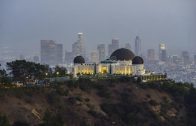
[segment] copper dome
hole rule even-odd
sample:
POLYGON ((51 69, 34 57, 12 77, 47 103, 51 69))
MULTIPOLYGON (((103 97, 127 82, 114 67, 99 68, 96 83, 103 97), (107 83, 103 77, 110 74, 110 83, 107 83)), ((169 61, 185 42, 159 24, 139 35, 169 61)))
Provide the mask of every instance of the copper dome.
POLYGON ((121 49, 118 49, 111 54, 110 59, 120 61, 124 61, 124 60, 128 61, 133 59, 135 55, 134 54, 133 52, 128 49, 123 48, 119 48, 121 49))

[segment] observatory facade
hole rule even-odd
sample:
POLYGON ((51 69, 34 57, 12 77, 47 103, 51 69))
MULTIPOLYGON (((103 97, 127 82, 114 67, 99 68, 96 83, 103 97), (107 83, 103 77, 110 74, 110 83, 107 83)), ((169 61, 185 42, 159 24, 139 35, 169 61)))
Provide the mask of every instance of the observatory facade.
POLYGON ((92 75, 96 74, 107 75, 109 74, 114 75, 136 75, 143 75, 145 74, 144 61, 141 57, 135 55, 131 50, 123 48, 119 48, 121 49, 118 49, 111 54, 110 58, 100 62, 101 63, 85 63, 85 59, 81 56, 77 56, 74 58, 74 62, 73 73, 74 77, 76 77, 80 75, 92 75))

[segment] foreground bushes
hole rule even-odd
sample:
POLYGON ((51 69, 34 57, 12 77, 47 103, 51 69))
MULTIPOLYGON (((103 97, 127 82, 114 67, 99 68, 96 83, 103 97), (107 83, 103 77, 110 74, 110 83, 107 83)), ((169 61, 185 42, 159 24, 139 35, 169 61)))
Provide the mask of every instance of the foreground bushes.
POLYGON ((1 115, 0 113, 0 126, 11 126, 6 116, 5 115, 1 115))

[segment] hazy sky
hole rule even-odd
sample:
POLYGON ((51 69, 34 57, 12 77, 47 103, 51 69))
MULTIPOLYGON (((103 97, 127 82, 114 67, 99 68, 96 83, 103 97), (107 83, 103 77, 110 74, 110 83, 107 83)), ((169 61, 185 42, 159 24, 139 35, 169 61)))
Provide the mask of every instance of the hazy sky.
POLYGON ((95 49, 98 43, 110 43, 112 38, 119 38, 122 46, 126 43, 131 43, 133 48, 134 39, 136 35, 139 35, 142 40, 142 49, 155 48, 157 49, 160 42, 166 43, 169 51, 173 53, 183 50, 188 50, 192 52, 196 52, 196 0, 0 0, 0 46, 6 46, 20 52, 24 52, 27 54, 38 55, 39 53, 40 39, 51 39, 55 40, 59 43, 63 43, 66 50, 71 50, 71 44, 76 41, 77 33, 79 32, 83 32, 85 36, 85 43, 88 50, 95 49))

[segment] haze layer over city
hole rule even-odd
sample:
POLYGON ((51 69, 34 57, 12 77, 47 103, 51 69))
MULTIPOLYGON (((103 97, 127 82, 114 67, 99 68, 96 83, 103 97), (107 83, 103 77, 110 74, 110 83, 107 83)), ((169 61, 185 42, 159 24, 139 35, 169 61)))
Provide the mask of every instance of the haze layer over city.
POLYGON ((83 32, 84 34, 85 43, 88 53, 97 48, 96 45, 102 43, 109 44, 113 38, 118 38, 120 42, 120 46, 122 46, 126 43, 130 43, 133 48, 135 36, 140 36, 142 43, 142 51, 144 52, 150 48, 158 49, 158 44, 162 42, 166 44, 169 52, 172 54, 179 54, 184 50, 188 50, 192 53, 195 53, 196 39, 195 35, 196 29, 196 24, 195 7, 196 3, 195 0, 126 0, 122 1, 116 0, 98 0, 100 1, 84 0, 80 1, 74 0, 61 0, 57 1, 49 0, 8 0, 0 0, 0 38, 1 54, 3 50, 11 51, 15 55, 39 55, 40 51, 40 40, 53 40, 64 45, 64 50, 71 51, 71 45, 76 41, 78 32, 83 32))

